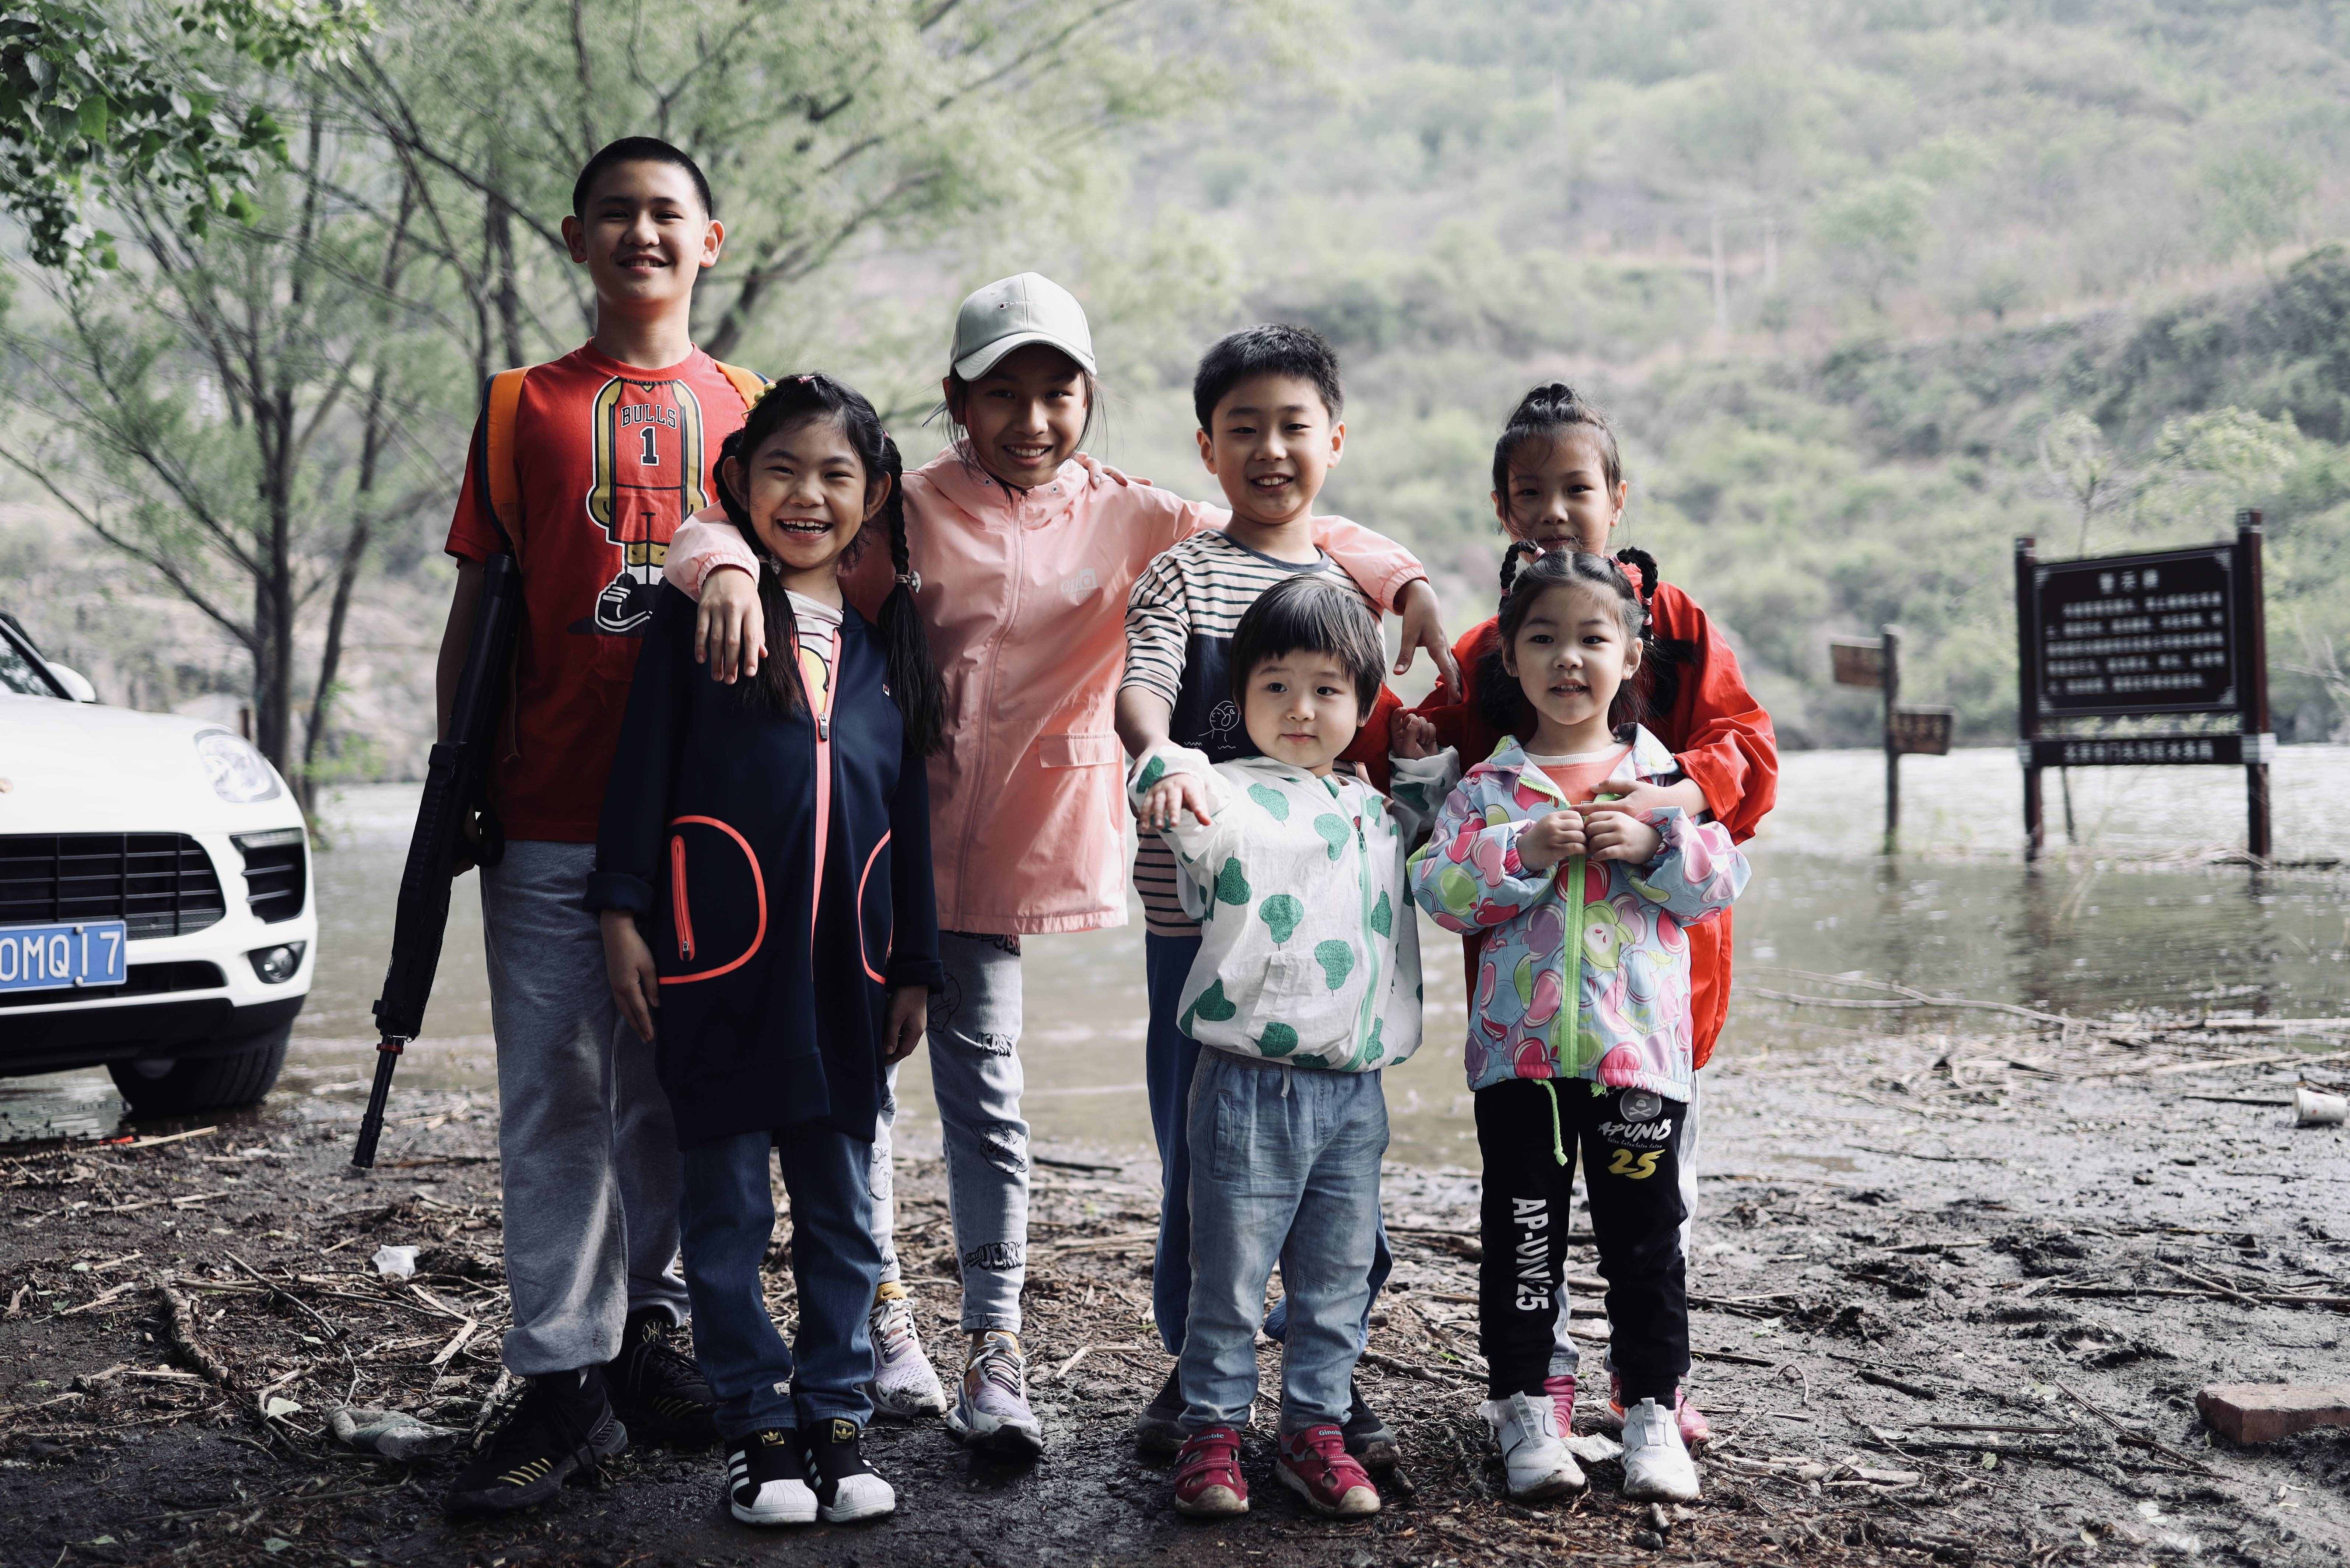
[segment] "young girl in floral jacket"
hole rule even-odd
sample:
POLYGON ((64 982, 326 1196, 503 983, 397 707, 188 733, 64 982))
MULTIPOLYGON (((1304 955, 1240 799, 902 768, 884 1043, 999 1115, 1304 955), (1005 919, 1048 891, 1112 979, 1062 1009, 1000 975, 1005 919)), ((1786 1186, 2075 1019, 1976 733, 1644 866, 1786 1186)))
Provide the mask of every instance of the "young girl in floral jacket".
POLYGON ((1581 1147, 1624 1406, 1626 1495, 1648 1501, 1694 1501, 1698 1477, 1675 1417, 1677 1389, 1690 1365, 1676 1134, 1693 1076, 1689 928, 1720 916, 1744 886, 1749 867, 1723 826, 1629 796, 1642 784, 1669 789, 1681 775, 1665 746, 1635 722, 1645 616, 1638 592, 1617 561, 1565 551, 1536 557, 1513 575, 1481 687, 1507 739, 1445 798, 1429 843, 1409 863, 1413 897, 1441 926, 1482 935, 1464 1053, 1484 1167, 1479 1322, 1492 1397, 1481 1408, 1503 1453, 1513 1496, 1532 1501, 1582 1489, 1549 1365, 1576 1147, 1581 1147))

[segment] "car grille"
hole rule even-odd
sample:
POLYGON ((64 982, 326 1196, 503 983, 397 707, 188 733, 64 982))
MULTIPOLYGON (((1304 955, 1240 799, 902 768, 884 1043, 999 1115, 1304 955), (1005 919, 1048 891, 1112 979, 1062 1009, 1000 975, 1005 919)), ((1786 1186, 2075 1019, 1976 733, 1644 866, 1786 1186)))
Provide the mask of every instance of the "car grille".
POLYGON ((234 836, 233 841, 244 856, 248 904, 255 916, 265 922, 279 922, 294 919, 303 911, 306 895, 306 835, 299 827, 234 836))
POLYGON ((87 834, 0 836, 0 924, 121 919, 131 940, 188 934, 206 928, 224 919, 225 905, 222 887, 206 853, 194 838, 180 834, 87 834))

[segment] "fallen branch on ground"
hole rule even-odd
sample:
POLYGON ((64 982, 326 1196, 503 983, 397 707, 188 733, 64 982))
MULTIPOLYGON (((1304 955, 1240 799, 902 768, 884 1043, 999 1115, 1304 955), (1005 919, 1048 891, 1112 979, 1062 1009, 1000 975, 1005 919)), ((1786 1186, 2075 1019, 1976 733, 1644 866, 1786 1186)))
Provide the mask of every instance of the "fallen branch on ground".
POLYGON ((194 1338, 194 1315, 186 1299, 173 1289, 168 1277, 156 1280, 154 1287, 166 1305, 165 1324, 167 1343, 205 1377, 230 1394, 243 1394, 243 1385, 234 1373, 194 1338))

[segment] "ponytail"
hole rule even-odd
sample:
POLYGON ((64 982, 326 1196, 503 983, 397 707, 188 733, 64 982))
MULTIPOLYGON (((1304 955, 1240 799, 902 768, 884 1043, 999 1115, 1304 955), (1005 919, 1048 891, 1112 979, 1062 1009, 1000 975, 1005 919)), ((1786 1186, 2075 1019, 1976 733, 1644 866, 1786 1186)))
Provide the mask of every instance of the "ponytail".
MULTIPOLYGON (((761 564, 758 581, 765 639, 770 649, 797 650, 796 623, 775 562, 761 544, 744 502, 727 481, 728 459, 743 467, 770 436, 788 423, 811 417, 836 420, 865 467, 868 484, 887 483, 885 501, 841 559, 852 565, 879 524, 887 537, 895 580, 879 613, 879 625, 889 688, 905 721, 907 750, 923 757, 938 750, 943 732, 943 697, 940 680, 913 601, 920 581, 910 569, 902 491, 902 459, 872 404, 852 388, 826 374, 811 373, 785 378, 768 387, 739 429, 721 444, 717 490, 727 519, 743 536, 761 564)), ((746 684, 744 701, 768 711, 788 715, 801 711, 804 701, 796 656, 768 659, 746 684)))
POLYGON ((879 612, 879 623, 890 687, 904 720, 908 752, 925 758, 941 749, 944 732, 943 689, 915 602, 921 578, 911 569, 901 488, 894 480, 882 511, 893 572, 893 584, 879 612))

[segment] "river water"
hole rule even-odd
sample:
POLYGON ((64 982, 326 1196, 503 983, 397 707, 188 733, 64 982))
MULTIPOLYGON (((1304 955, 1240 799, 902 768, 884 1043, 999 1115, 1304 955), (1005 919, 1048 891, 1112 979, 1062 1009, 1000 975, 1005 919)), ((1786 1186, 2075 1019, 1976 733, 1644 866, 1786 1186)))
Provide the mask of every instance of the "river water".
MULTIPOLYGON (((2020 778, 2012 749, 1905 760, 1903 852, 1882 854, 1882 754, 1818 751, 1786 757, 1779 805, 1750 848, 1756 872, 1736 911, 1736 963, 1742 981, 1772 989, 1820 990, 1810 975, 1857 974, 1949 993, 2094 1015, 2134 1009, 2241 1011, 2282 1017, 2350 1013, 2350 746, 2284 748, 2274 768, 2276 856, 2301 869, 2257 874, 2218 858, 2244 841, 2242 774, 2223 768, 2084 769, 2072 774, 2074 839, 2065 837, 2055 774, 2048 776, 2054 855, 2033 870, 2021 863, 2020 778)), ((1136 1150, 1150 1140, 1141 1065, 1145 1008, 1139 917, 1121 929, 1028 940, 1026 946, 1025 1105, 1041 1149, 1136 1150)), ((380 986, 416 786, 348 789, 326 803, 317 877, 321 926, 318 977, 277 1093, 362 1100, 372 1057, 369 1007, 380 986)), ((1416 1059, 1388 1073, 1395 1159, 1428 1166, 1474 1167, 1476 1155, 1459 1060, 1466 1016, 1457 940, 1422 919, 1428 1041, 1416 1059)), ((460 884, 425 1037, 404 1059, 401 1083, 456 1088, 494 1083, 477 899, 471 878, 460 884)), ((118 1126, 123 1106, 101 1070, 0 1082, 0 1138, 102 1135, 118 1126)), ((1856 1017, 1738 996, 1720 1050, 1829 1052, 1856 1017)), ((916 1057, 900 1089, 910 1137, 936 1135, 925 1063, 916 1057)), ((1900 1015, 1864 1014, 1870 1026, 1901 1027, 1900 1015)))

